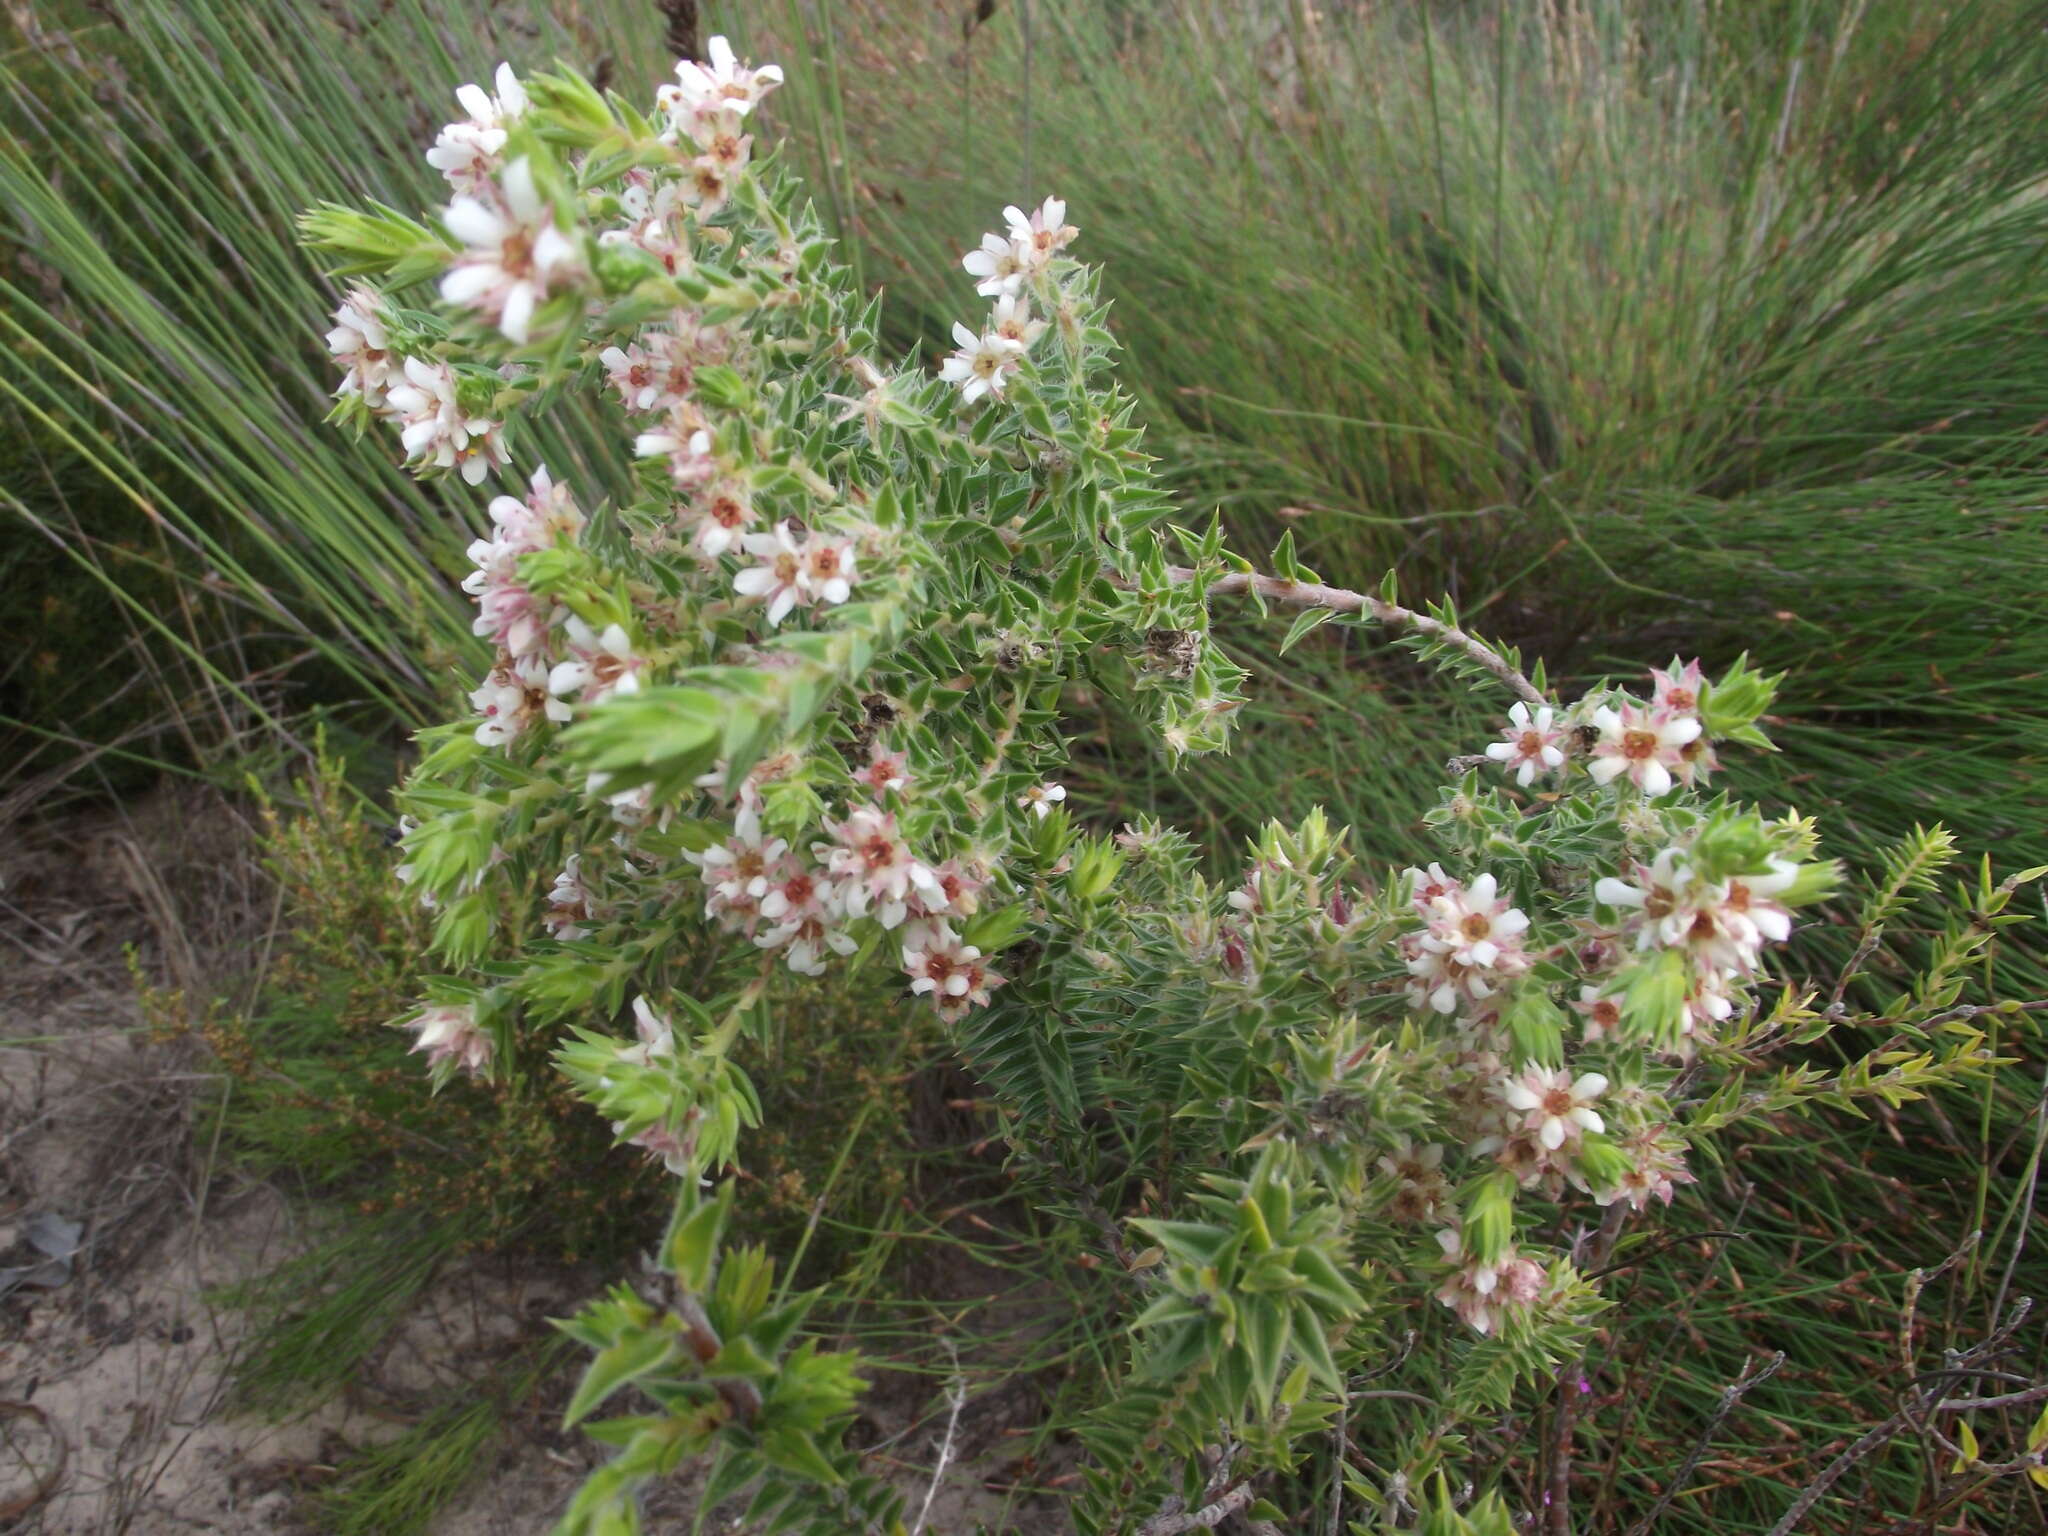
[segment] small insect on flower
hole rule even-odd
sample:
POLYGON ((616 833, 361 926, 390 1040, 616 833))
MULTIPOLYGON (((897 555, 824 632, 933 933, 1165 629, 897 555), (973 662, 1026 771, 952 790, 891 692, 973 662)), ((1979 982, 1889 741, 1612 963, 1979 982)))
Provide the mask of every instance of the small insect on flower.
POLYGON ((964 404, 973 404, 986 395, 1001 396, 1008 377, 1016 369, 1025 349, 1021 343, 991 332, 978 334, 956 321, 952 332, 959 349, 944 361, 940 377, 959 386, 964 404))
POLYGON ((1551 773, 1562 767, 1565 760, 1563 746, 1567 733, 1554 723, 1555 713, 1548 705, 1532 710, 1526 702, 1516 702, 1509 711, 1510 726, 1503 732, 1503 739, 1485 747, 1485 755, 1491 760, 1514 770, 1516 783, 1523 787, 1529 786, 1537 776, 1551 773))

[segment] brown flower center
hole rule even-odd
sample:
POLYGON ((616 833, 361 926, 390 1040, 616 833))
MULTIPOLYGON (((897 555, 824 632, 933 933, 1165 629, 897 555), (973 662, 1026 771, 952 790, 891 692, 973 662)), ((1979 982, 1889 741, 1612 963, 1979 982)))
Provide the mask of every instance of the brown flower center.
POLYGON ((1630 730, 1623 733, 1621 740, 1622 755, 1632 761, 1647 761, 1655 756, 1659 740, 1655 733, 1642 730, 1630 730))

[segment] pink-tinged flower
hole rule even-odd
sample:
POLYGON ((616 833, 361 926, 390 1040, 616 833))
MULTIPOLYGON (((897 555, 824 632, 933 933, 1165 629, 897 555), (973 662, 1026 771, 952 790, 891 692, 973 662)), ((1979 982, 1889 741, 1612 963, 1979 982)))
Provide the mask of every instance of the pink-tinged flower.
POLYGON ((640 457, 663 457, 669 460, 672 480, 679 489, 688 490, 705 483, 718 472, 719 466, 713 455, 713 440, 694 407, 686 402, 672 409, 662 424, 635 437, 635 454, 640 457))
POLYGON ((686 167, 682 185, 686 200, 700 219, 710 219, 725 207, 731 196, 732 180, 715 160, 700 156, 686 167))
POLYGON ((1028 298, 1018 294, 1004 294, 999 296, 992 310, 988 329, 994 336, 1013 343, 1020 351, 1026 351, 1046 328, 1046 322, 1032 317, 1028 298))
POLYGON ((1605 1128, 1601 1117, 1591 1106, 1608 1087, 1608 1080, 1599 1073, 1586 1073, 1573 1080, 1561 1069, 1529 1067, 1516 1077, 1504 1079, 1499 1087, 1502 1100, 1508 1107, 1524 1115, 1524 1128, 1531 1132, 1545 1149, 1554 1151, 1569 1141, 1575 1142, 1584 1131, 1600 1132, 1605 1128))
POLYGON ((1514 771, 1517 784, 1526 788, 1539 776, 1554 772, 1564 764, 1565 730, 1555 724, 1554 711, 1546 705, 1532 711, 1527 703, 1517 702, 1509 711, 1510 726, 1503 732, 1503 739, 1485 747, 1485 756, 1514 771))
MULTIPOLYGON (((752 138, 744 132, 744 118, 730 109, 697 114, 691 120, 695 138, 703 152, 693 163, 693 169, 700 173, 707 169, 729 184, 749 162, 752 138)), ((700 197, 699 213, 704 213, 700 197)))
POLYGON ((852 583, 856 579, 854 543, 851 539, 811 533, 803 543, 800 582, 802 591, 816 605, 838 605, 850 599, 852 583))
POLYGON ((1492 874, 1482 874, 1467 888, 1447 891, 1432 898, 1426 911, 1427 930, 1403 940, 1404 956, 1410 976, 1408 991, 1411 1002, 1446 1015, 1457 1011, 1461 1003, 1482 1004, 1493 995, 1502 981, 1526 971, 1531 962, 1522 945, 1529 920, 1499 890, 1492 874))
POLYGON ((1773 898, 1793 884, 1798 868, 1784 859, 1772 858, 1767 871, 1720 882, 1707 881, 1688 863, 1682 850, 1671 847, 1659 853, 1650 866, 1634 865, 1634 883, 1610 877, 1596 881, 1594 895, 1599 902, 1641 912, 1634 922, 1638 948, 1682 948, 1695 955, 1704 973, 1735 977, 1754 971, 1766 942, 1782 942, 1791 935, 1791 913, 1773 898))
POLYGON ((977 293, 985 297, 998 297, 1017 294, 1030 274, 1026 254, 1014 241, 999 234, 984 234, 979 248, 962 257, 962 267, 977 280, 977 293))
POLYGON ((426 157, 429 164, 440 171, 458 194, 474 194, 482 190, 494 173, 507 138, 507 124, 525 112, 529 105, 527 94, 508 64, 500 63, 495 74, 496 96, 491 96, 472 83, 457 88, 457 99, 469 118, 444 126, 426 157))
POLYGON ((1463 891, 1435 897, 1428 914, 1430 936, 1445 944, 1458 963, 1483 970, 1500 966, 1504 957, 1519 949, 1529 921, 1498 888, 1494 875, 1482 873, 1463 891))
POLYGON ((605 348, 600 354, 599 360, 607 375, 607 380, 618 393, 622 403, 628 411, 647 411, 663 409, 673 402, 665 398, 663 383, 665 371, 660 361, 636 342, 624 348, 613 346, 605 348))
POLYGON ((526 656, 515 659, 505 655, 469 697, 472 706, 481 717, 474 734, 480 745, 507 747, 540 719, 567 719, 568 709, 548 696, 546 663, 540 656, 526 656))
POLYGON ((991 990, 1005 984, 1006 978, 988 969, 977 947, 963 944, 942 924, 936 924, 934 932, 919 936, 919 948, 905 948, 903 959, 914 993, 927 996, 942 1019, 954 1023, 973 1008, 989 1005, 991 990))
POLYGON ((1247 917, 1256 916, 1263 910, 1262 870, 1255 868, 1250 872, 1242 885, 1237 889, 1228 893, 1225 899, 1227 905, 1247 917))
POLYGON ((786 852, 766 872, 758 906, 764 919, 778 925, 824 919, 829 915, 835 892, 831 881, 821 872, 786 852))
POLYGON ((1395 1181, 1395 1187, 1388 1199, 1384 1214, 1397 1223, 1415 1224, 1435 1219, 1449 1201, 1449 1188, 1441 1169, 1444 1146, 1434 1143, 1419 1146, 1404 1136, 1389 1153, 1376 1160, 1382 1174, 1395 1181))
POLYGON ((1445 873, 1439 864, 1433 862, 1426 870, 1412 867, 1406 870, 1403 877, 1411 903, 1426 916, 1431 912, 1434 902, 1440 897, 1457 895, 1464 890, 1463 882, 1445 873))
POLYGON ((791 535, 789 522, 782 522, 766 533, 744 535, 741 541, 744 552, 759 563, 736 573, 733 579, 735 593, 762 601, 767 605, 766 617, 771 626, 778 626, 805 595, 803 546, 791 535))
MULTIPOLYGON (((679 1133, 657 1122, 627 1138, 623 1144, 645 1150, 652 1159, 658 1159, 669 1174, 678 1177, 687 1176, 693 1169, 695 1153, 695 1137, 693 1133, 679 1133)), ((629 1122, 619 1121, 611 1125, 614 1136, 622 1134, 629 1122)))
POLYGON ((583 938, 590 931, 583 925, 591 921, 592 896, 580 875, 580 855, 571 855, 550 889, 548 910, 541 921, 552 938, 565 942, 583 938))
POLYGON ((1484 1138, 1474 1143, 1470 1149, 1473 1156, 1490 1156, 1501 1169, 1512 1174, 1523 1188, 1541 1190, 1546 1197, 1555 1199, 1562 1195, 1571 1173, 1569 1165, 1560 1159, 1557 1150, 1545 1146, 1536 1134, 1524 1128, 1484 1138))
POLYGON ((502 201, 496 205, 474 197, 457 197, 442 217, 449 232, 468 247, 442 279, 440 294, 446 303, 475 310, 517 345, 529 341, 534 312, 553 290, 580 278, 583 266, 575 241, 556 227, 552 209, 540 199, 529 159, 523 157, 507 168, 502 179, 502 201))
POLYGON ((334 315, 335 325, 325 336, 333 360, 345 369, 340 386, 334 392, 336 397, 358 396, 372 409, 383 406, 388 386, 402 377, 402 360, 391 351, 388 333, 382 318, 382 299, 370 289, 360 287, 351 290, 334 315))
POLYGON ((445 1005, 424 1008, 403 1024, 418 1036, 409 1053, 426 1052, 429 1069, 437 1068, 448 1062, 474 1078, 486 1074, 494 1049, 493 1039, 478 1023, 473 1005, 454 1006, 445 1005))
POLYGON ((744 485, 737 480, 719 477, 700 487, 685 510, 695 519, 691 541, 706 555, 715 558, 738 545, 758 516, 744 485))
POLYGON ((1518 1256, 1511 1246, 1491 1265, 1465 1255, 1460 1232, 1450 1227, 1436 1234, 1446 1262, 1455 1267, 1436 1292, 1437 1298, 1482 1336, 1497 1331, 1511 1309, 1526 1308, 1538 1299, 1548 1276, 1538 1261, 1518 1256))
POLYGON ((505 494, 494 498, 488 508, 494 525, 491 538, 473 541, 467 553, 476 567, 462 582, 464 590, 484 600, 490 619, 475 626, 477 634, 492 634, 513 654, 520 657, 535 649, 552 618, 551 605, 528 594, 518 578, 517 561, 521 555, 550 547, 559 538, 578 539, 586 520, 568 487, 554 483, 544 465, 531 477, 531 491, 524 501, 505 494), (526 631, 515 640, 508 633, 521 617, 539 611, 538 632, 526 631))
POLYGON ((1021 810, 1028 810, 1041 820, 1049 815, 1054 807, 1068 797, 1064 786, 1055 782, 1047 782, 1029 787, 1017 797, 1015 804, 1021 810))
POLYGON ((1621 1004, 1617 997, 1607 995, 1599 984, 1582 985, 1579 999, 1569 1006, 1583 1017, 1582 1038, 1586 1044, 1596 1043, 1615 1033, 1619 1028, 1621 1021, 1621 1004))
POLYGON ((479 615, 472 625, 473 633, 494 640, 505 653, 519 661, 538 660, 545 664, 544 653, 550 629, 566 614, 549 599, 537 595, 496 564, 490 569, 474 573, 464 582, 479 578, 479 615))
POLYGON ((1645 795, 1656 799, 1672 789, 1677 771, 1685 762, 1681 750, 1702 735, 1698 718, 1647 710, 1627 702, 1618 710, 1604 706, 1594 712, 1593 723, 1601 733, 1593 746, 1589 770, 1596 782, 1604 785, 1624 775, 1645 795))
POLYGON ((981 952, 977 947, 963 943, 945 922, 919 924, 924 931, 916 936, 916 942, 905 946, 902 952, 903 967, 911 979, 911 991, 918 995, 931 994, 936 1002, 965 997, 971 989, 981 952))
POLYGON ((556 664, 549 674, 548 689, 559 697, 580 692, 582 703, 595 704, 612 695, 637 692, 640 685, 638 675, 647 662, 635 649, 622 625, 611 623, 600 634, 573 613, 565 623, 565 644, 570 657, 556 664))
POLYGON ((636 1040, 633 1045, 618 1048, 616 1059, 621 1064, 650 1067, 656 1059, 674 1057, 673 1026, 667 1017, 656 1012, 645 995, 634 998, 632 1009, 636 1023, 636 1040))
POLYGON ((1677 1185, 1695 1183, 1695 1178, 1684 1168, 1684 1142, 1653 1127, 1628 1137, 1618 1145, 1630 1160, 1630 1167, 1612 1188, 1593 1191, 1594 1202, 1605 1207, 1621 1200, 1637 1211, 1645 1210, 1653 1199, 1669 1206, 1677 1185))
POLYGON ((697 866, 708 894, 704 915, 717 919, 727 928, 751 928, 760 911, 760 904, 768 889, 770 872, 788 848, 783 838, 765 837, 754 808, 743 805, 738 811, 732 836, 699 852, 685 851, 684 857, 697 866))
POLYGON ((1682 663, 1674 656, 1669 667, 1651 670, 1653 708, 1677 715, 1697 713, 1705 685, 1705 676, 1697 659, 1682 663))
POLYGON ((675 88, 663 87, 657 99, 666 109, 688 115, 724 111, 744 116, 784 79, 782 70, 774 64, 750 67, 741 63, 725 37, 713 36, 708 43, 709 63, 679 61, 675 68, 678 84, 675 88))
POLYGON ((979 895, 989 882, 985 871, 970 868, 959 859, 950 859, 931 869, 934 884, 932 889, 913 889, 909 899, 910 914, 915 919, 969 918, 979 910, 979 895))
POLYGON ((469 415, 458 403, 456 377, 449 365, 408 357, 403 366, 403 381, 387 387, 386 410, 400 427, 401 444, 417 469, 456 469, 468 484, 480 484, 490 471, 509 462, 495 421, 469 415))
POLYGON ((886 930, 899 926, 908 914, 908 900, 914 891, 928 899, 938 895, 938 883, 929 869, 914 857, 901 836, 894 815, 868 804, 853 809, 843 821, 824 823, 835 842, 816 845, 813 850, 840 884, 841 899, 849 917, 857 918, 871 913, 886 930))
POLYGON ((1680 783, 1690 787, 1707 782, 1720 766, 1718 756, 1709 740, 1703 734, 1679 749, 1679 763, 1671 770, 1680 783))
POLYGON ((1050 197, 1028 215, 1016 206, 1008 206, 1003 211, 1011 239, 1032 269, 1043 268, 1051 258, 1078 236, 1078 229, 1065 223, 1066 204, 1061 198, 1050 197))
POLYGON ((903 753, 890 751, 881 741, 870 742, 868 764, 853 776, 856 781, 878 797, 889 791, 903 792, 907 784, 907 758, 903 753))
POLYGON ((784 948, 786 965, 794 973, 809 976, 823 975, 827 968, 824 956, 828 951, 843 956, 853 953, 858 946, 829 913, 789 919, 754 936, 756 945, 765 949, 784 948))
POLYGON ((1001 396, 1007 379, 1015 370, 1023 354, 1022 344, 991 333, 977 334, 962 324, 954 323, 953 333, 958 349, 941 364, 941 378, 960 387, 963 403, 973 404, 985 395, 1001 396))

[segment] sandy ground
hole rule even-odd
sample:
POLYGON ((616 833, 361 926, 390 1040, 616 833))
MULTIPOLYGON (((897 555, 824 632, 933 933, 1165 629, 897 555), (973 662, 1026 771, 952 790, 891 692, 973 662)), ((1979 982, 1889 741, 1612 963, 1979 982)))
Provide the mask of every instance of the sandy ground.
MULTIPOLYGON (((207 995, 271 920, 270 901, 234 815, 199 798, 164 795, 122 810, 81 812, 51 826, 0 832, 0 1272, 45 1259, 26 1239, 56 1216, 83 1229, 70 1266, 0 1298, 0 1531, 39 1536, 314 1533, 324 1529, 309 1498, 349 1458, 404 1431, 407 1403, 486 1374, 493 1363, 571 1308, 599 1277, 516 1269, 502 1261, 439 1279, 426 1306, 375 1359, 374 1379, 285 1424, 231 1411, 230 1388, 248 1327, 219 1289, 263 1274, 310 1241, 307 1211, 212 1156, 194 1133, 193 1103, 213 1074, 193 1043, 151 1041, 143 1030, 126 954, 144 976, 207 995)), ((437 1536, 545 1533, 597 1452, 555 1426, 567 1381, 554 1381, 521 1407, 463 1496, 433 1524, 437 1536)), ((1003 1535, 1063 1529, 1050 1504, 1016 1505, 985 1485, 1014 1481, 1017 1436, 1032 1407, 1001 1391, 969 1394, 955 1430, 953 1463, 933 1497, 926 1532, 1003 1535)), ((862 1439, 885 1447, 917 1514, 945 1431, 946 1403, 878 1395, 862 1439)), ((650 1531, 688 1531, 694 1511, 687 1480, 657 1491, 646 1506, 650 1531)))

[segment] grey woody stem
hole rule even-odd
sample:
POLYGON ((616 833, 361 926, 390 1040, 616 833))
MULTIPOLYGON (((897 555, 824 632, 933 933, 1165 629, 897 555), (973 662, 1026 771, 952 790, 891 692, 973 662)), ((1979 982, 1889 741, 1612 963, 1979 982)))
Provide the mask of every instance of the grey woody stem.
MULTIPOLYGON (((1551 702, 1533 683, 1492 647, 1460 628, 1370 594, 1316 583, 1298 582, 1255 573, 1239 572, 1223 576, 1210 583, 1209 593, 1255 593, 1269 601, 1305 608, 1323 608, 1342 613, 1362 613, 1389 627, 1407 629, 1430 636, 1459 649, 1526 702, 1537 707, 1551 702)), ((1167 574, 1177 585, 1192 581, 1197 573, 1190 568, 1170 567, 1167 574)))

